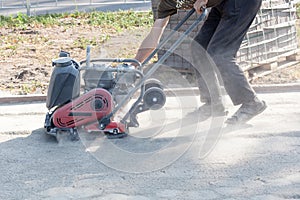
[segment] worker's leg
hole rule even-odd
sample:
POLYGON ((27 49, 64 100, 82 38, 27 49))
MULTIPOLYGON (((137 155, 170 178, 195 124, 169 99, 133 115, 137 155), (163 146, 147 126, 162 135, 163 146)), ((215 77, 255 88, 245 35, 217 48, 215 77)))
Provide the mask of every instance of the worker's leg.
POLYGON ((220 22, 207 48, 208 53, 211 55, 219 70, 226 90, 230 97, 234 105, 242 104, 242 106, 234 116, 236 122, 243 122, 247 121, 264 110, 266 106, 264 103, 257 98, 256 94, 250 85, 241 68, 236 63, 235 57, 243 39, 249 28, 259 9, 261 4, 261 0, 228 0, 219 6, 221 7, 222 17, 220 22))
POLYGON ((193 59, 193 66, 194 66, 200 93, 201 102, 206 103, 211 103, 211 93, 209 89, 209 85, 214 86, 216 81, 216 80, 211 84, 207 81, 213 81, 215 77, 213 78, 208 78, 206 74, 210 74, 210 76, 215 76, 213 67, 214 63, 210 60, 209 56, 206 51, 209 43, 214 33, 218 26, 220 19, 220 13, 217 8, 212 8, 209 14, 207 19, 204 23, 198 34, 196 36, 191 46, 191 51, 193 59))
POLYGON ((222 100, 222 96, 220 88, 220 84, 218 79, 216 75, 216 67, 213 61, 207 53, 206 49, 215 31, 218 26, 220 19, 220 15, 217 9, 213 8, 210 12, 208 17, 198 34, 192 43, 191 47, 191 51, 193 59, 193 65, 195 69, 199 88, 200 92, 200 100, 204 103, 196 112, 205 119, 210 116, 221 116, 226 114, 224 106, 222 100))
POLYGON ((231 98, 234 105, 242 104, 255 98, 256 94, 255 93, 249 84, 244 74, 242 69, 236 64, 235 58, 236 54, 240 47, 242 41, 252 22, 256 15, 261 3, 261 0, 227 0, 221 5, 217 8, 221 9, 222 17, 218 26, 207 48, 208 53, 211 55, 219 70, 222 76, 223 81, 227 92, 231 98))

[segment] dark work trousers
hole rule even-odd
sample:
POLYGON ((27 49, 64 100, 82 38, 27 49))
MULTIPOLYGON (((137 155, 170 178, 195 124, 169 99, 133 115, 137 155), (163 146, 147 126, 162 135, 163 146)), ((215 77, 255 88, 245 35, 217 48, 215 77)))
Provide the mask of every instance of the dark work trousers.
POLYGON ((193 60, 196 60, 197 66, 195 66, 198 71, 197 75, 200 93, 202 102, 211 102, 211 96, 209 89, 207 78, 202 72, 206 63, 201 61, 201 55, 197 55, 197 49, 200 44, 213 61, 219 72, 223 82, 224 86, 234 105, 237 105, 251 101, 257 96, 250 85, 241 68, 236 64, 236 54, 239 49, 243 39, 256 15, 260 7, 262 0, 226 0, 219 5, 211 9, 206 20, 201 29, 194 39, 192 46, 192 50, 193 60))

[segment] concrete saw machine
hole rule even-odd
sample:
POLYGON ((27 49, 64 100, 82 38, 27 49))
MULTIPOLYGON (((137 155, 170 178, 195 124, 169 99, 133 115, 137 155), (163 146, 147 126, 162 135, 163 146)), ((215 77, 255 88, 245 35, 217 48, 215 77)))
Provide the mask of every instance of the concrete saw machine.
POLYGON ((58 58, 52 61, 53 70, 51 76, 47 94, 46 105, 48 109, 45 119, 44 127, 46 134, 51 135, 57 138, 61 134, 69 133, 72 140, 78 140, 79 136, 78 131, 93 132, 99 132, 104 133, 109 139, 126 137, 128 135, 130 127, 140 127, 136 116, 140 113, 150 110, 154 110, 162 108, 166 102, 166 95, 162 84, 159 80, 151 78, 153 74, 161 65, 182 42, 193 29, 205 18, 207 12, 205 8, 202 13, 198 18, 157 62, 144 74, 143 68, 151 59, 170 39, 195 11, 193 8, 173 30, 164 41, 160 43, 150 56, 142 63, 134 59, 105 58, 95 59, 91 59, 91 48, 88 46, 85 60, 78 62, 72 58, 68 52, 61 51, 58 58), (128 104, 130 108, 123 112, 121 112, 128 104), (120 111, 123 115, 122 117, 115 117, 120 111))

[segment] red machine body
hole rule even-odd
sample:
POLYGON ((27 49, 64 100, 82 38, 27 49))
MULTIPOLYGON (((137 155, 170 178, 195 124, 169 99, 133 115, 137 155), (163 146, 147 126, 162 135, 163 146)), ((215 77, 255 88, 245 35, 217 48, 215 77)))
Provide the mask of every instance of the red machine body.
POLYGON ((72 128, 77 127, 95 122, 100 119, 107 115, 112 111, 113 107, 113 100, 111 94, 107 90, 100 88, 95 88, 84 94, 76 99, 73 100, 69 103, 55 110, 52 120, 55 127, 62 128, 72 128))

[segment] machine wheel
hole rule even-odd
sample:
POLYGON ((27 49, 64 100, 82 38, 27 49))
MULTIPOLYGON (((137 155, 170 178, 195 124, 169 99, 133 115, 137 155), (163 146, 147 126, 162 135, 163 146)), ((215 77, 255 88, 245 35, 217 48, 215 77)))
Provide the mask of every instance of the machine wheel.
POLYGON ((161 88, 155 87, 151 87, 145 91, 145 93, 143 97, 144 102, 147 107, 152 110, 156 110, 162 108, 165 104, 166 100, 166 96, 161 88))
POLYGON ((163 85, 159 80, 152 78, 148 79, 145 81, 145 91, 153 87, 157 87, 158 88, 163 89, 163 85))

